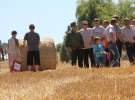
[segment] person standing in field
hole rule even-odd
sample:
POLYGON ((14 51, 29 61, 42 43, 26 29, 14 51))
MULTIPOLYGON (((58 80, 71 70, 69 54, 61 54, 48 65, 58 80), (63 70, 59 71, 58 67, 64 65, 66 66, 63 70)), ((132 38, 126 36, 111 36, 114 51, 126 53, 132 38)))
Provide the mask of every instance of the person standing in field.
POLYGON ((20 61, 21 60, 21 56, 19 48, 19 42, 17 38, 16 39, 17 32, 16 31, 12 31, 11 35, 12 33, 12 37, 8 40, 8 50, 9 62, 10 72, 13 72, 13 65, 15 61, 20 61))
POLYGON ((111 52, 113 56, 111 62, 111 66, 114 67, 119 66, 119 62, 120 56, 117 46, 116 41, 117 40, 115 27, 116 21, 116 19, 114 18, 111 19, 111 24, 106 28, 104 34, 105 34, 107 38, 109 51, 111 52))
POLYGON ((116 33, 117 40, 116 41, 117 46, 120 56, 119 63, 119 67, 121 64, 120 63, 121 59, 120 61, 122 54, 122 50, 123 46, 122 35, 120 26, 118 22, 119 18, 117 15, 113 15, 115 16, 111 17, 116 19, 116 24, 114 25, 116 33))
POLYGON ((83 38, 84 43, 84 47, 82 49, 83 57, 84 67, 89 68, 89 57, 91 62, 91 67, 95 67, 95 62, 93 50, 94 37, 92 31, 92 29, 87 27, 90 25, 88 25, 88 21, 84 20, 83 22, 82 20, 82 29, 80 31, 83 38))
POLYGON ((135 64, 135 31, 131 25, 130 24, 130 20, 127 18, 125 18, 124 21, 124 25, 122 29, 122 33, 124 42, 126 47, 127 52, 130 64, 132 65, 135 64))
POLYGON ((39 34, 34 31, 35 30, 35 26, 36 25, 32 24, 29 26, 30 32, 26 33, 24 37, 24 46, 26 46, 26 41, 27 43, 27 50, 28 48, 27 55, 27 60, 28 70, 30 71, 33 69, 31 68, 35 66, 35 71, 38 71, 39 70, 40 62, 40 53, 39 48, 40 42, 40 38, 39 34))
POLYGON ((76 66, 77 65, 77 61, 78 61, 78 65, 79 67, 83 67, 82 60, 81 48, 83 48, 83 40, 81 35, 80 32, 77 32, 77 26, 75 22, 73 22, 70 24, 71 30, 67 35, 66 35, 64 40, 65 44, 66 47, 71 54, 71 60, 72 66, 76 66))

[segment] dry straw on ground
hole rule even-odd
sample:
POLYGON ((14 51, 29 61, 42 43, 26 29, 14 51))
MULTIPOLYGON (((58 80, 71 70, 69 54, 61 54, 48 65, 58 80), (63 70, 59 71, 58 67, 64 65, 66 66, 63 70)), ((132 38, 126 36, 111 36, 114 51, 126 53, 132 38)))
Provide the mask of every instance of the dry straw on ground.
MULTIPOLYGON (((121 68, 111 68, 91 69, 82 69, 75 66, 74 67, 66 64, 59 64, 56 70, 51 70, 33 73, 33 72, 12 73, 7 73, 9 72, 2 73, 0 71, 0 100, 135 100, 135 66, 125 66, 124 63, 127 63, 125 62, 123 63, 121 68)), ((2 67, 2 72, 5 70, 5 66, 3 62, 2 67)))
MULTIPOLYGON (((52 69, 56 69, 57 61, 57 55, 55 45, 53 40, 49 38, 45 38, 41 40, 40 47, 40 56, 41 70, 52 69)), ((26 68, 27 64, 26 65, 27 61, 27 48, 25 47, 20 46, 21 56, 22 64, 22 68, 23 70, 27 70, 27 66, 26 68)))

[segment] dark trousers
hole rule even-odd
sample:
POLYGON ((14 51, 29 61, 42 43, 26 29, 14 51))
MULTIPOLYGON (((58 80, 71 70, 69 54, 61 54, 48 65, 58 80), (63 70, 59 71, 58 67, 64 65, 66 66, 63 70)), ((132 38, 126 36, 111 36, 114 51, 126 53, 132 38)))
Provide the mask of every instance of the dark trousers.
POLYGON ((27 54, 27 65, 30 66, 36 65, 40 65, 40 51, 28 51, 27 54))
POLYGON ((95 67, 95 60, 93 50, 93 48, 89 48, 91 49, 82 49, 83 54, 83 58, 84 66, 85 67, 89 68, 89 57, 91 62, 91 67, 95 67))
POLYGON ((82 53, 80 49, 75 49, 77 50, 73 50, 71 53, 71 60, 72 66, 76 66, 77 65, 77 61, 78 61, 78 65, 79 67, 83 67, 82 58, 83 60, 82 56, 82 53))
POLYGON ((126 42, 125 44, 127 52, 127 53, 130 63, 133 63, 134 62, 135 52, 135 43, 133 44, 134 43, 130 43, 126 42))
POLYGON ((123 43, 119 40, 116 41, 116 42, 118 50, 120 55, 119 62, 119 67, 120 65, 120 61, 122 54, 123 43))

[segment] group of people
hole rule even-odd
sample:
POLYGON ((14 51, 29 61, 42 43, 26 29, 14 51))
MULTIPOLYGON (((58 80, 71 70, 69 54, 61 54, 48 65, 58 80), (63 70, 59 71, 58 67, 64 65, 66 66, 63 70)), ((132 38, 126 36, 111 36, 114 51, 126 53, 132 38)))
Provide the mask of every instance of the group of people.
MULTIPOLYGON (((20 46, 24 47, 27 46, 27 61, 28 70, 31 71, 34 66, 36 72, 37 71, 39 70, 40 62, 40 52, 39 50, 40 38, 39 34, 34 31, 35 29, 34 23, 33 25, 32 23, 29 27, 30 32, 29 30, 29 32, 25 34, 24 39, 23 45, 20 46), (26 44, 27 42, 27 45, 26 44)), ((9 61, 10 71, 13 72, 14 70, 14 63, 16 62, 20 62, 21 64, 21 54, 19 46, 20 47, 19 41, 16 37, 17 33, 17 31, 12 31, 11 33, 12 37, 8 40, 8 49, 9 61)))
MULTIPOLYGON (((68 51, 71 55, 71 62, 73 66, 77 65, 82 68, 83 67, 89 68, 89 67, 91 63, 91 67, 95 67, 110 66, 114 67, 121 66, 121 60, 123 46, 125 46, 129 60, 131 64, 135 65, 135 19, 130 20, 132 19, 125 18, 124 21, 122 28, 118 22, 118 16, 114 15, 111 20, 105 20, 103 21, 103 25, 100 24, 100 19, 94 17, 93 24, 94 25, 91 29, 89 26, 89 22, 86 20, 82 21, 81 30, 80 28, 78 32, 78 27, 75 21, 70 24, 70 30, 66 35, 64 39, 64 42, 66 47, 68 51)), ((23 45, 20 46, 24 47, 27 46, 27 62, 28 70, 32 71, 33 66, 37 72, 39 70, 40 62, 40 52, 39 48, 40 42, 40 38, 39 34, 35 32, 35 28, 34 24, 30 24, 32 25, 29 25, 29 32, 25 34, 24 39, 23 45)), ((10 72, 14 71, 13 66, 16 61, 21 63, 21 56, 19 40, 16 37, 17 33, 16 31, 12 31, 11 33, 12 37, 8 40, 8 50, 9 60, 10 72)))
POLYGON ((119 23, 119 19, 117 15, 114 15, 110 21, 108 20, 104 20, 102 25, 99 23, 101 22, 100 19, 96 18, 93 19, 93 27, 91 28, 89 28, 89 22, 86 20, 82 21, 81 28, 78 32, 78 27, 75 21, 70 24, 70 30, 66 35, 64 41, 66 47, 68 51, 71 55, 71 62, 73 66, 79 65, 77 66, 82 67, 84 67, 89 68, 89 67, 91 63, 91 67, 96 67, 109 66, 116 67, 121 66, 121 61, 122 51, 123 47, 125 47, 127 52, 128 57, 131 64, 135 65, 135 19, 133 19, 125 18, 122 27, 119 23), (78 61, 78 65, 77 63, 78 61))

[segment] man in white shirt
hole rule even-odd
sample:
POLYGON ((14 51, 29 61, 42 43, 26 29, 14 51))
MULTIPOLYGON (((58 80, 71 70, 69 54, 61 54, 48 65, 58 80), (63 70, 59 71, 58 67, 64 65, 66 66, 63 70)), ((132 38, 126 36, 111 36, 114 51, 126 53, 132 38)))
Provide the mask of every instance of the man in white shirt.
POLYGON ((120 57, 118 49, 116 43, 116 31, 114 26, 116 23, 116 19, 113 18, 111 21, 111 23, 105 30, 104 34, 106 35, 108 43, 109 49, 113 56, 111 62, 111 66, 114 67, 119 66, 119 59, 120 57))
POLYGON ((84 64, 84 68, 85 67, 89 68, 89 57, 91 62, 91 67, 94 67, 95 65, 95 61, 93 51, 93 36, 94 38, 92 31, 92 29, 88 28, 88 21, 82 21, 82 29, 80 31, 84 41, 84 48, 82 48, 83 55, 84 59, 83 57, 84 64))
MULTIPOLYGON (((113 15, 115 16, 111 17, 116 19, 116 24, 114 25, 116 33, 117 40, 116 41, 117 46, 120 56, 121 59, 123 45, 122 36, 121 38, 122 35, 120 26, 118 22, 119 18, 117 15, 113 15)), ((119 58, 119 63, 121 61, 119 58)), ((120 67, 120 64, 119 65, 120 67)))
POLYGON ((131 64, 135 64, 135 58, 134 60, 135 56, 135 37, 134 39, 135 35, 135 31, 133 27, 131 26, 130 25, 130 20, 127 18, 124 19, 124 24, 125 24, 123 28, 122 29, 123 40, 125 44, 128 56, 129 60, 129 61, 131 64))

